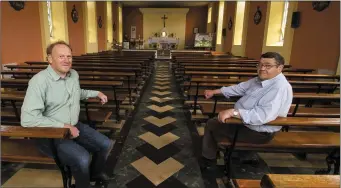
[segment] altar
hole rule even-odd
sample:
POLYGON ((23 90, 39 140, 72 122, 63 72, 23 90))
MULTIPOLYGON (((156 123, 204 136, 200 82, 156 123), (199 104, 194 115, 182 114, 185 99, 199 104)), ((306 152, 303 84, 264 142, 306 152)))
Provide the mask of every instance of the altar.
POLYGON ((148 42, 151 43, 161 43, 174 44, 178 44, 179 40, 178 38, 162 37, 153 37, 149 38, 148 42))
POLYGON ((151 37, 148 39, 148 43, 150 48, 159 49, 165 49, 169 50, 172 49, 176 49, 179 43, 179 38, 167 37, 151 37))

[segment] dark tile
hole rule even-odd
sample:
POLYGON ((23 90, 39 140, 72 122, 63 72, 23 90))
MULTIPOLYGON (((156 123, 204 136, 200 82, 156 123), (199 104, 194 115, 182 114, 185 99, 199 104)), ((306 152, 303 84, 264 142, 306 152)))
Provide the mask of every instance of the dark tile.
POLYGON ((137 150, 154 162, 154 163, 159 164, 164 161, 176 154, 180 151, 180 149, 174 145, 172 144, 167 145, 161 148, 162 149, 157 149, 151 145, 147 143, 136 148, 137 150))
POLYGON ((141 175, 142 176, 139 176, 125 185, 127 186, 125 187, 130 188, 153 188, 156 186, 153 183, 148 180, 145 176, 141 175))
POLYGON ((165 181, 158 186, 156 187, 161 188, 187 188, 187 186, 186 186, 178 180, 176 178, 172 177, 171 177, 165 181))
POLYGON ((161 106, 166 105, 170 105, 175 103, 176 101, 176 99, 175 99, 161 103, 157 102, 158 101, 149 100, 148 103, 160 106, 163 105, 161 106))
POLYGON ((177 127, 172 124, 170 124, 160 127, 156 126, 152 124, 149 123, 143 126, 143 127, 145 130, 149 131, 158 136, 162 136, 162 135, 167 133, 177 128, 177 127))
POLYGON ((161 119, 168 116, 173 117, 174 117, 175 114, 172 112, 170 111, 172 110, 161 113, 157 112, 153 110, 151 110, 147 112, 147 114, 157 117, 160 119, 161 119))
POLYGON ((145 177, 142 175, 141 175, 130 182, 126 184, 127 188, 188 188, 178 180, 176 178, 172 177, 169 178, 157 186, 156 186, 152 183, 145 177))

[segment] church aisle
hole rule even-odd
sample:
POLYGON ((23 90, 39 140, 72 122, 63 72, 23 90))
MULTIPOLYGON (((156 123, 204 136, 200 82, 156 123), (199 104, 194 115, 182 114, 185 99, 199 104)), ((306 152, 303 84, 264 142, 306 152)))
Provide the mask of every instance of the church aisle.
POLYGON ((114 170, 114 175, 115 179, 110 183, 108 187, 126 187, 130 188, 141 187, 145 188, 154 187, 167 187, 171 188, 194 187, 204 187, 199 166, 193 152, 193 146, 190 132, 187 126, 187 121, 184 113, 180 95, 179 95, 169 66, 169 62, 156 62, 156 69, 142 97, 126 140, 123 147, 114 170))

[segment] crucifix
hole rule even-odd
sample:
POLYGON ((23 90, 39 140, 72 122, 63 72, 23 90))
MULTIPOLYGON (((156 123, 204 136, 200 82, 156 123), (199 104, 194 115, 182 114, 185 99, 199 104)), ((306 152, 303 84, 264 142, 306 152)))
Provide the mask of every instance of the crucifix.
POLYGON ((164 16, 160 18, 163 19, 164 25, 164 29, 165 27, 165 20, 169 18, 164 15, 164 16))

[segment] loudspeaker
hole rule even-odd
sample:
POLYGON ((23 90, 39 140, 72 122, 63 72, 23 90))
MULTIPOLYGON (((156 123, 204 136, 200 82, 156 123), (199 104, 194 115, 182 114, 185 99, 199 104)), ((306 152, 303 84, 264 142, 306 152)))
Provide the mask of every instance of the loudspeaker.
POLYGON ((300 17, 301 13, 299 12, 293 12, 291 26, 291 28, 298 28, 300 25, 300 17))

